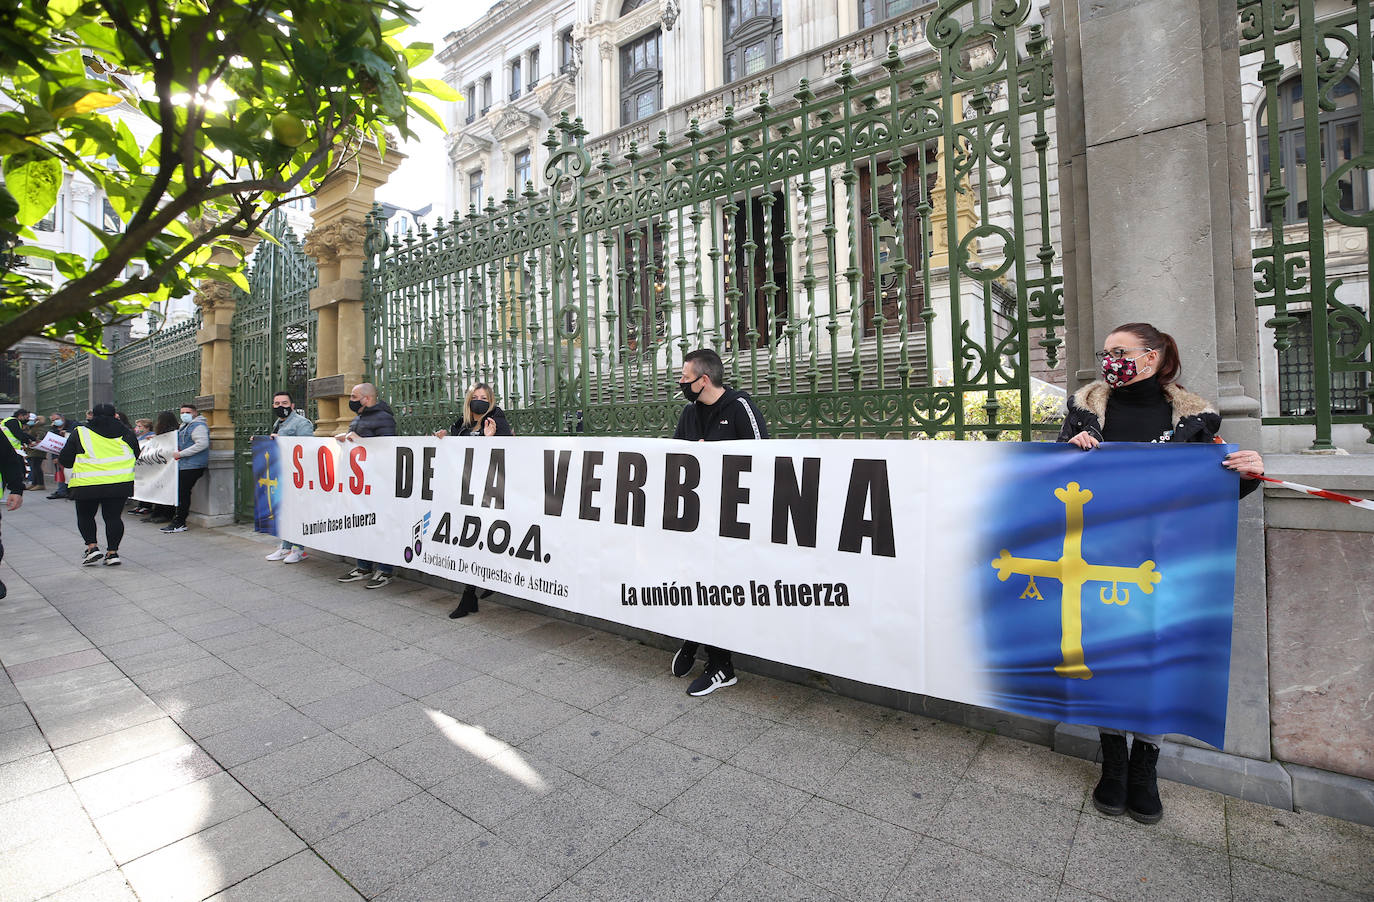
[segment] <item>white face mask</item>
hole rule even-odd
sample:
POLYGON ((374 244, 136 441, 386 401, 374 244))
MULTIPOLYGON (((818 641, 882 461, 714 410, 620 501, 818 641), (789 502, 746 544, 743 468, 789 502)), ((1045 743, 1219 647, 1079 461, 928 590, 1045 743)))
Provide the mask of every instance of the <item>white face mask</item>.
POLYGON ((187 424, 191 423, 193 418, 192 414, 184 412, 180 413, 180 419, 182 423, 187 424))

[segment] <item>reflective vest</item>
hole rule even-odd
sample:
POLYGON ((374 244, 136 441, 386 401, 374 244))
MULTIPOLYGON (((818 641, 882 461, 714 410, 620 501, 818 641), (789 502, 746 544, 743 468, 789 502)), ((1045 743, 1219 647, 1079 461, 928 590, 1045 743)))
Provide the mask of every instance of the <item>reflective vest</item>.
POLYGON ((86 426, 78 426, 75 430, 81 441, 82 452, 77 455, 66 482, 69 488, 93 485, 107 485, 134 481, 136 457, 124 438, 107 438, 96 434, 86 426))
POLYGON ((0 423, 0 429, 8 440, 13 449, 22 456, 24 452, 22 443, 15 433, 17 431, 22 429, 17 418, 12 417, 0 423))

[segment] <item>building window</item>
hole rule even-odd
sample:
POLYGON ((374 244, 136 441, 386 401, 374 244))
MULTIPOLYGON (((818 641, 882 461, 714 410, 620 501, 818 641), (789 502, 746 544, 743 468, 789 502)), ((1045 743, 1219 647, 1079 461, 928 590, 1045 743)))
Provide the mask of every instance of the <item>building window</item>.
POLYGON ((624 330, 619 339, 624 349, 632 355, 649 356, 659 350, 668 333, 668 320, 666 302, 667 281, 666 256, 666 234, 659 221, 651 220, 623 229, 619 235, 618 247, 625 279, 620 285, 620 312, 624 330))
POLYGON ((899 335, 902 292, 902 269, 896 265, 905 262, 907 325, 908 331, 917 331, 925 326, 919 315, 924 307, 924 283, 921 276, 924 268, 926 237, 930 223, 922 219, 919 206, 929 201, 939 173, 938 156, 933 144, 925 150, 923 168, 920 147, 911 149, 903 159, 900 183, 902 222, 897 220, 898 178, 885 161, 874 167, 864 166, 859 172, 861 258, 863 270, 862 293, 862 318, 865 338, 877 335, 878 315, 881 310, 884 334, 899 335))
POLYGON ((110 234, 115 234, 121 232, 123 228, 123 224, 116 213, 108 198, 102 199, 102 230, 110 234))
MULTIPOLYGON (((1282 183, 1288 194, 1283 211, 1283 222, 1290 223, 1305 220, 1309 217, 1305 108, 1301 77, 1293 76, 1279 84, 1277 123, 1279 163, 1282 183)), ((1360 97, 1358 85, 1348 78, 1332 88, 1329 96, 1335 108, 1320 112, 1318 118, 1321 174, 1323 182, 1334 171, 1362 153, 1360 97)), ((1370 176, 1367 169, 1352 166, 1339 180, 1339 207, 1350 214, 1370 210, 1370 176)), ((1270 188, 1270 120, 1268 104, 1260 106, 1257 134, 1262 222, 1272 222, 1271 210, 1263 204, 1263 195, 1270 188)))
MULTIPOLYGON (((1314 350, 1310 311, 1289 311, 1299 321, 1287 330, 1291 348, 1278 354, 1279 403, 1281 416, 1310 416, 1315 414, 1317 405, 1314 350)), ((1330 372, 1330 393, 1333 415, 1365 416, 1370 412, 1370 402, 1367 393, 1369 374, 1363 371, 1337 371, 1330 372)), ((1328 359, 1350 358, 1359 363, 1367 363, 1367 354, 1359 353, 1363 346, 1359 329, 1348 319, 1329 319, 1328 326, 1331 341, 1328 359)))
POLYGON ((477 112, 477 84, 474 82, 467 85, 463 92, 465 96, 465 122, 469 124, 475 120, 477 112))
MULTIPOLYGON (((627 125, 650 116, 662 108, 662 78, 660 58, 661 32, 657 29, 620 48, 621 64, 621 125, 627 125)), ((635 0, 627 0, 627 6, 635 0)))
POLYGON ((468 173, 468 196, 469 204, 474 208, 478 210, 482 210, 483 200, 483 173, 481 169, 468 173))
POLYGON ((538 46, 528 51, 528 72, 527 89, 532 90, 539 81, 540 77, 540 52, 538 46))
POLYGON ((63 202, 63 197, 60 191, 53 206, 48 212, 35 226, 36 231, 58 231, 58 223, 61 218, 61 210, 63 202))
POLYGON ((866 28, 885 20, 913 10, 915 6, 915 0, 859 0, 859 22, 860 28, 866 28))
POLYGON ((572 72, 575 68, 575 51, 573 35, 573 29, 569 27, 560 32, 558 37, 559 51, 559 68, 560 74, 566 74, 572 72))
POLYGON ((484 115, 489 111, 492 103, 492 77, 489 73, 488 75, 483 76, 481 83, 481 102, 480 113, 484 115))
POLYGON ((789 315, 788 258, 783 237, 788 219, 788 210, 784 197, 776 198, 768 210, 761 197, 753 196, 732 215, 725 217, 723 225, 723 249, 727 249, 732 258, 725 274, 726 302, 726 347, 746 349, 767 347, 782 338, 789 315))
POLYGON ((522 63, 520 57, 510 60, 509 67, 510 78, 509 82, 510 90, 508 99, 512 101, 516 99, 521 95, 522 89, 522 63))
POLYGON ((779 62, 781 57, 782 31, 781 0, 725 0, 724 57, 725 82, 730 82, 753 75, 779 62))
POLYGON ((651 1, 649 0, 626 0, 622 5, 620 14, 622 17, 651 1))
POLYGON ((514 186, 517 194, 523 191, 526 185, 531 179, 531 152, 528 148, 517 152, 514 156, 514 186))

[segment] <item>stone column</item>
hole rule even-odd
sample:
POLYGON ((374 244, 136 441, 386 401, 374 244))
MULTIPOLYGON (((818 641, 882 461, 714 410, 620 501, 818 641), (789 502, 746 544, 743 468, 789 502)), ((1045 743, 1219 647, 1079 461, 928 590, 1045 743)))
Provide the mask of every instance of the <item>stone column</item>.
MULTIPOLYGON (((1259 447, 1259 362, 1254 307, 1251 299, 1244 126, 1240 102, 1237 18, 1233 0, 1052 0, 1052 13, 1068 344, 1066 349, 1070 391, 1099 376, 1093 353, 1112 326, 1147 320, 1179 341, 1186 387, 1214 401, 1225 416, 1224 437, 1243 446, 1259 447)), ((1242 504, 1226 751, 1266 761, 1270 756, 1265 569, 1260 492, 1242 504)))
POLYGON ((367 365, 362 273, 366 228, 364 218, 373 204, 376 192, 405 157, 392 147, 382 158, 375 146, 369 143, 359 152, 354 165, 330 177, 315 196, 314 226, 304 239, 304 250, 315 259, 318 269, 318 286, 310 292, 310 307, 318 313, 316 374, 308 383, 308 397, 317 401, 316 434, 329 435, 344 431, 353 416, 346 403, 353 386, 364 381, 367 365))
POLYGON ((27 338, 19 341, 11 350, 15 352, 19 384, 19 406, 46 417, 51 411, 39 410, 37 406, 37 371, 51 365, 57 345, 43 339, 27 338))

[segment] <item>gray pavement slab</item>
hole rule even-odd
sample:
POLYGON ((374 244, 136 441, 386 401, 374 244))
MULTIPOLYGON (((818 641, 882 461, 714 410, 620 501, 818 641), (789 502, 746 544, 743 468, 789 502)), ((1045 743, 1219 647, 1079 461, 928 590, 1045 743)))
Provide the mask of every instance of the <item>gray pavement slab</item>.
POLYGON ((668 674, 669 651, 488 599, 477 616, 450 622, 453 593, 403 580, 378 593, 333 581, 347 567, 318 555, 291 567, 262 560, 272 543, 237 527, 168 536, 131 522, 124 568, 53 570, 74 545, 70 506, 40 501, 20 509, 35 527, 8 543, 0 627, 0 899, 118 900, 499 900, 553 902, 696 899, 721 902, 1027 898, 1083 902, 1143 899, 1374 900, 1374 828, 1248 802, 1164 780, 1165 819, 1152 827, 1098 814, 1086 800, 1098 774, 1092 764, 1025 742, 837 696, 822 681, 800 686, 740 670, 741 683, 699 700, 668 674))

